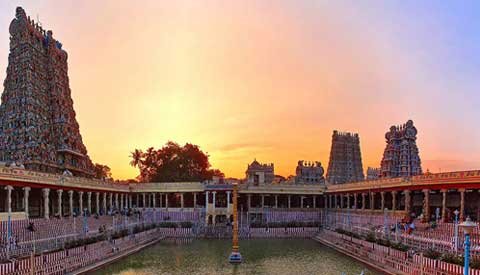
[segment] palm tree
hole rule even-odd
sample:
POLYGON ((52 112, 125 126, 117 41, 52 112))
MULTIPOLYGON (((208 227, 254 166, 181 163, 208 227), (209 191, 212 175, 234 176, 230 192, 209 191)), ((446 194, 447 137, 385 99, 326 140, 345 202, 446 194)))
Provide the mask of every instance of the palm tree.
POLYGON ((141 151, 143 150, 135 149, 135 151, 131 153, 132 161, 131 159, 130 165, 134 167, 138 166, 142 163, 142 159, 144 155, 145 154, 141 151))

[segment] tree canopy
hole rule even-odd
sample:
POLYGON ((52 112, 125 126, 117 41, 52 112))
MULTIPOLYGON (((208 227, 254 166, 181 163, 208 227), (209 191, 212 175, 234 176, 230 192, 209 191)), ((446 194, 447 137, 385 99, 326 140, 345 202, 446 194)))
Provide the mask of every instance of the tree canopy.
POLYGON ((183 146, 169 140, 166 145, 159 149, 149 148, 144 152, 136 148, 131 154, 132 159, 130 163, 133 167, 138 167, 140 171, 139 180, 146 182, 178 182, 199 181, 210 180, 215 176, 224 176, 220 170, 211 168, 209 161, 209 155, 205 153, 196 145, 187 143, 183 146))
POLYGON ((96 163, 94 168, 95 174, 95 178, 104 180, 108 180, 112 178, 111 170, 109 166, 96 163))

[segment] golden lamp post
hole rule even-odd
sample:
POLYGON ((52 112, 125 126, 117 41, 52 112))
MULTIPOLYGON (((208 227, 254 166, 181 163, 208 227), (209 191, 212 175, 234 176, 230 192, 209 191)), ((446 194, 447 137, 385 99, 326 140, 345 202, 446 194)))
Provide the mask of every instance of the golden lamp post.
POLYGON ((232 247, 232 251, 229 257, 229 262, 233 264, 238 264, 242 262, 242 257, 239 251, 238 232, 238 210, 237 212, 238 205, 237 201, 238 193, 238 185, 235 181, 235 183, 233 183, 233 230, 232 243, 233 243, 232 247))

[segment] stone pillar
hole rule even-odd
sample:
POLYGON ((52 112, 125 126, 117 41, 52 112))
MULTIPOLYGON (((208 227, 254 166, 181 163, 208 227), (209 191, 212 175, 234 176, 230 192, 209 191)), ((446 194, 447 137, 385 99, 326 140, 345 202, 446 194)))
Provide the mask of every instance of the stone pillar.
POLYGON ((329 199, 328 205, 331 210, 333 207, 333 199, 332 195, 328 195, 328 201, 329 199))
POLYGON ((261 198, 261 207, 263 210, 264 206, 264 196, 262 193, 261 198))
POLYGON ((459 219, 460 221, 464 221, 465 209, 465 189, 461 189, 457 190, 460 192, 460 210, 459 219))
POLYGON ((366 193, 362 193, 362 210, 365 210, 366 206, 366 193))
POLYGON ((96 211, 97 215, 100 215, 100 193, 98 192, 96 192, 96 211))
POLYGON ((124 195, 123 193, 119 195, 120 199, 119 205, 119 209, 122 210, 124 209, 124 195))
POLYGON ((195 191, 193 194, 193 203, 194 205, 193 206, 195 210, 197 206, 197 194, 195 191))
POLYGON ((119 194, 117 193, 115 193, 115 209, 118 209, 119 207, 119 199, 118 201, 119 197, 119 194))
POLYGON ((62 205, 62 197, 63 191, 64 190, 61 189, 57 190, 58 200, 58 214, 60 218, 63 216, 62 205))
POLYGON ((411 211, 411 192, 410 190, 406 190, 404 191, 405 199, 405 211, 408 216, 409 217, 410 217, 411 211))
POLYGON ((357 193, 352 194, 354 195, 354 205, 353 209, 357 209, 358 207, 358 197, 357 199, 358 195, 357 193))
POLYGON ((392 198, 392 211, 394 212, 396 211, 396 207, 397 201, 396 199, 397 195, 397 191, 393 191, 391 192, 392 198))
POLYGON ((79 215, 82 216, 84 211, 83 206, 83 191, 80 191, 78 192, 79 196, 79 206, 80 212, 79 210, 79 215))
POLYGON ((103 193, 103 214, 106 215, 107 213, 107 193, 105 193, 107 192, 103 193))
POLYGON ((329 204, 327 203, 329 203, 328 196, 324 194, 323 196, 324 200, 324 209, 325 209, 329 208, 329 204))
POLYGON ((49 219, 49 195, 50 189, 48 188, 43 188, 42 191, 43 191, 44 207, 44 217, 45 219, 49 219))
POLYGON ((300 208, 304 208, 304 196, 300 196, 300 204, 301 204, 300 208))
POLYGON ((429 222, 430 220, 430 203, 429 189, 426 189, 422 190, 424 194, 423 206, 423 210, 424 222, 429 222))
POLYGON ((74 192, 73 190, 69 190, 68 192, 69 200, 69 207, 70 213, 69 213, 72 218, 73 216, 73 196, 74 192))
POLYGON ((153 206, 152 204, 153 208, 156 208, 156 193, 152 193, 152 198, 153 206))
POLYGON ((442 195, 442 208, 441 213, 442 221, 446 222, 446 203, 447 195, 447 191, 446 189, 442 189, 441 191, 442 195))
POLYGON ((227 197, 227 211, 230 211, 231 207, 230 206, 230 193, 231 193, 230 191, 226 191, 227 197))
POLYGON ((381 210, 384 211, 385 207, 385 192, 383 191, 380 192, 381 196, 381 210))
POLYGON ((275 195, 275 208, 278 208, 278 195, 275 195))
POLYGON ((216 204, 216 191, 214 191, 212 192, 213 196, 213 205, 212 203, 213 206, 212 207, 214 212, 215 212, 216 204))
POLYGON ((332 208, 336 209, 337 207, 337 195, 334 195, 334 207, 332 208))
POLYGON ((249 211, 251 208, 251 194, 248 194, 247 197, 247 201, 249 211))
POLYGON ((146 194, 144 193, 142 193, 143 199, 143 208, 146 208, 147 207, 146 202, 146 194))
POLYGON ((7 190, 7 212, 10 213, 12 212, 12 200, 11 196, 13 188, 12 186, 8 185, 3 189, 7 190))
POLYGON ((348 209, 352 208, 350 206, 350 194, 346 194, 347 198, 347 209, 348 209))
POLYGON ((181 204, 181 209, 185 208, 184 207, 184 193, 182 193, 180 194, 181 204))
POLYGON ((340 207, 341 209, 344 208, 344 194, 340 194, 340 207))
POLYGON ((291 195, 288 195, 288 207, 290 210, 291 206, 291 195))
POLYGON ((206 212, 208 213, 209 208, 208 203, 209 205, 209 191, 206 191, 205 194, 205 204, 206 212))
POLYGON ((111 211, 113 208, 113 193, 110 193, 109 200, 109 205, 111 211))
POLYGON ((313 196, 313 208, 316 208, 316 196, 313 196))
POLYGON ((91 214, 91 196, 92 192, 87 192, 87 209, 89 214, 91 214))
POLYGON ((24 192, 24 210, 27 218, 29 218, 29 193, 31 189, 30 187, 25 187, 23 188, 24 192))

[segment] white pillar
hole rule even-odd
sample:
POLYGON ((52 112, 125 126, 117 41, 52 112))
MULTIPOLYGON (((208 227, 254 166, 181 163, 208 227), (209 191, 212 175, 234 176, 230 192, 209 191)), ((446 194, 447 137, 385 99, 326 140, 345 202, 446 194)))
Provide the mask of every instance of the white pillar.
POLYGON ((74 192, 73 190, 69 190, 68 192, 69 200, 69 211, 70 211, 69 213, 72 218, 73 214, 73 192, 74 192))
POLYGON ((207 191, 205 193, 205 203, 206 213, 208 213, 209 207, 209 193, 211 192, 207 191))
POLYGON ((152 193, 152 196, 153 208, 156 208, 156 194, 154 193, 152 193))
POLYGON ((304 208, 304 196, 300 196, 301 202, 301 208, 304 208))
POLYGON ((247 196, 247 203, 249 211, 250 211, 251 207, 251 196, 253 195, 249 194, 247 196))
POLYGON ((23 188, 24 192, 24 209, 27 219, 29 216, 29 191, 32 189, 29 187, 25 187, 23 188))
POLYGON ((316 208, 316 196, 313 196, 313 208, 316 208))
POLYGON ((100 215, 100 193, 98 192, 96 192, 96 211, 97 215, 100 215))
POLYGON ((278 195, 275 195, 275 208, 278 208, 278 195))
POLYGON ((193 199, 194 209, 196 209, 197 201, 197 193, 193 193, 193 197, 194 195, 193 199))
POLYGON ((264 204, 265 200, 263 199, 265 199, 265 195, 263 194, 261 194, 261 208, 263 209, 264 208, 264 204))
POLYGON ((109 206, 110 210, 113 210, 113 193, 110 193, 109 200, 109 206))
POLYGON ((107 193, 105 193, 107 192, 103 193, 103 215, 106 215, 108 211, 107 210, 107 193))
POLYGON ((162 208, 163 206, 163 194, 161 193, 159 193, 159 208, 162 208))
POLYGON ((89 214, 91 214, 91 194, 92 194, 91 192, 87 192, 87 209, 89 214))
POLYGON ((229 212, 231 208, 230 205, 230 197, 231 191, 226 191, 227 199, 227 212, 229 212))
POLYGON ((181 202, 181 209, 185 208, 184 207, 184 194, 182 193, 180 194, 181 202))
POLYGON ((141 194, 143 195, 143 208, 146 208, 147 207, 146 202, 146 194, 145 193, 141 194))
POLYGON ((49 219, 49 195, 50 189, 48 188, 43 188, 42 191, 43 191, 44 205, 44 217, 45 219, 49 219))
POLYGON ((291 208, 291 195, 288 195, 288 208, 291 208))
POLYGON ((79 196, 79 210, 80 208, 79 215, 82 216, 83 216, 83 210, 84 212, 83 205, 83 191, 80 191, 78 192, 79 196))
POLYGON ((119 196, 118 195, 120 194, 116 193, 115 194, 115 209, 118 209, 119 207, 119 199, 118 201, 119 196))
POLYGON ((10 215, 12 211, 12 200, 11 196, 13 188, 12 186, 8 185, 3 189, 7 190, 7 211, 10 215))
POLYGON ((166 193, 165 196, 165 209, 168 210, 168 193, 166 193))
POLYGON ((63 216, 62 205, 62 197, 63 191, 64 190, 61 189, 57 190, 58 200, 58 214, 60 218, 63 216))

